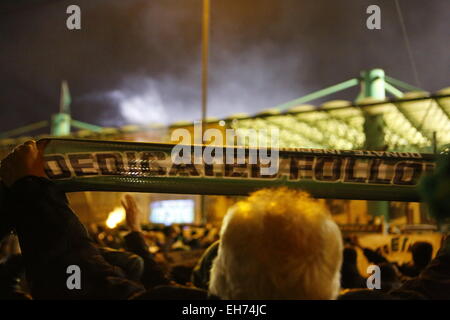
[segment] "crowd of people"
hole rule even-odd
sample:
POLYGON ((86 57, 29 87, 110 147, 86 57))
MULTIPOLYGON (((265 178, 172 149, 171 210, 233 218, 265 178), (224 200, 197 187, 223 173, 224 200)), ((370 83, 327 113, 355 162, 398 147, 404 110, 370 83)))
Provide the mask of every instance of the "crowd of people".
MULTIPOLYGON (((303 191, 283 188, 259 190, 231 207, 223 220, 220 232, 212 226, 171 226, 160 229, 142 227, 139 217, 139 209, 132 196, 126 196, 123 203, 126 213, 126 228, 109 231, 96 225, 84 226, 70 207, 65 194, 51 181, 46 178, 42 156, 44 146, 31 140, 13 150, 1 163, 2 195, 0 202, 0 235, 2 239, 0 247, 0 299, 265 299, 337 299, 346 300, 369 299, 450 299, 450 237, 446 238, 437 254, 433 257, 433 246, 426 242, 416 242, 411 249, 411 263, 400 265, 377 252, 361 246, 357 237, 344 237, 326 206, 303 191), (358 251, 362 251, 366 259, 381 269, 381 288, 369 290, 366 278, 359 273, 356 262, 358 251), (176 252, 197 252, 202 255, 190 265, 176 263, 171 253, 176 252), (69 286, 70 266, 76 266, 81 272, 78 286, 69 286)), ((446 210, 448 203, 432 203, 449 201, 448 197, 427 197, 432 210, 446 210)), ((436 178, 448 180, 434 184, 438 186, 450 184, 450 175, 441 174, 436 178)), ((447 157, 442 166, 447 171, 449 161, 447 157)))
MULTIPOLYGON (((172 224, 167 226, 159 224, 150 224, 142 224, 142 233, 148 244, 151 253, 166 253, 172 251, 185 251, 205 249, 219 238, 219 232, 218 228, 210 224, 203 225, 191 224, 172 224)), ((115 228, 106 228, 103 224, 93 223, 86 226, 91 237, 98 245, 118 249, 124 248, 124 236, 129 229, 125 226, 120 225, 115 228)), ((133 196, 127 195, 130 199, 134 200, 133 196)))
MULTIPOLYGON (((422 271, 424 271, 431 261, 433 252, 433 247, 431 243, 423 241, 419 241, 414 243, 411 248, 411 261, 407 263, 399 264, 395 261, 390 261, 380 253, 372 249, 363 247, 360 245, 357 237, 351 237, 346 240, 346 245, 343 252, 343 261, 341 269, 341 289, 355 289, 367 288, 367 283, 368 277, 362 276, 357 267, 357 248, 361 250, 366 260, 372 265, 378 266, 380 270, 380 284, 379 293, 387 293, 400 288, 404 282, 411 280, 419 276, 422 271)), ((344 292, 349 292, 352 290, 344 290, 344 292)), ((353 292, 359 292, 356 290, 353 292)))
MULTIPOLYGON (((191 278, 192 272, 197 261, 208 247, 219 240, 219 232, 218 228, 210 224, 203 225, 185 224, 174 224, 167 226, 149 223, 151 224, 142 224, 139 232, 145 240, 148 250, 164 272, 168 274, 177 284, 188 285, 192 283, 191 278)), ((126 236, 129 232, 129 227, 126 225, 110 229, 100 224, 91 224, 86 227, 90 237, 100 250, 110 256, 125 256, 127 251, 126 240, 126 236)), ((130 195, 125 195, 125 201, 131 205, 125 206, 128 218, 134 209, 137 217, 142 216, 134 198, 130 195)))

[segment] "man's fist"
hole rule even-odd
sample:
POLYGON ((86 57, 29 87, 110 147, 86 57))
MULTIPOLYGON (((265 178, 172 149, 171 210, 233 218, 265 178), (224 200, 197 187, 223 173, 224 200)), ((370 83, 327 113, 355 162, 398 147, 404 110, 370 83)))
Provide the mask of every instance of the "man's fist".
POLYGON ((29 176, 46 177, 44 169, 43 152, 45 145, 44 141, 37 143, 32 140, 30 140, 21 145, 17 146, 6 158, 1 161, 0 172, 0 176, 5 185, 9 187, 22 177, 29 176))

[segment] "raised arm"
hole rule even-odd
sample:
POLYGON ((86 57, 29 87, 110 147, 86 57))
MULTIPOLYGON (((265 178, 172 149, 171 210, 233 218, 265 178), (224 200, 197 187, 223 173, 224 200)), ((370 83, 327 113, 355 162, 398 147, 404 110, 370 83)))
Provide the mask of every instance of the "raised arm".
POLYGON ((140 256, 144 261, 144 270, 141 281, 147 289, 149 289, 159 285, 166 285, 170 283, 169 280, 150 252, 141 229, 140 218, 140 211, 134 198, 130 195, 126 195, 122 203, 122 204, 126 211, 126 220, 128 228, 130 232, 125 238, 127 249, 132 252, 140 256))
POLYGON ((109 299, 125 299, 142 292, 143 288, 139 285, 125 279, 119 269, 115 268, 106 262, 92 243, 87 232, 69 206, 65 194, 58 189, 54 183, 47 179, 44 171, 43 154, 43 145, 33 141, 29 141, 13 150, 2 162, 0 169, 0 176, 7 192, 7 212, 18 235, 24 259, 27 277, 31 285, 31 291, 33 298, 50 299, 90 299, 94 298, 109 299), (80 289, 69 284, 69 278, 75 271, 70 271, 69 265, 80 269, 80 289))

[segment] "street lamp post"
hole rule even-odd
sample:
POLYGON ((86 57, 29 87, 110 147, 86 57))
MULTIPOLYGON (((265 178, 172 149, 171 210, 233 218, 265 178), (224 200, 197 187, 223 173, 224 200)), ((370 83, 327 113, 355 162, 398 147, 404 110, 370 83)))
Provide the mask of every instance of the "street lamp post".
POLYGON ((210 0, 203 0, 203 8, 202 31, 202 87, 201 110, 201 115, 202 125, 204 127, 207 115, 208 91, 208 75, 209 53, 209 35, 210 13, 210 0))
MULTIPOLYGON (((206 125, 207 112, 208 94, 208 75, 209 53, 209 35, 210 13, 210 0, 203 0, 202 28, 202 75, 201 102, 201 124, 202 130, 201 132, 202 136, 201 140, 203 145, 204 142, 203 137, 203 131, 206 125)), ((200 199, 200 210, 202 221, 206 224, 205 201, 205 196, 201 194, 200 199)))

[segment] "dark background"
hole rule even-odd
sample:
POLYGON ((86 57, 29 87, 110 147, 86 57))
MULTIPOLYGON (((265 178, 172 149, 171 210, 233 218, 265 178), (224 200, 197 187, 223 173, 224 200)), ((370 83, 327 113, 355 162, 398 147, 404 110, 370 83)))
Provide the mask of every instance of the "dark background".
MULTIPOLYGON (((58 110, 60 85, 62 79, 68 80, 72 96, 72 115, 76 119, 104 126, 116 126, 132 123, 169 122, 200 119, 201 14, 202 0, 86 0, 80 1, 2 0, 0 6, 0 133, 33 122, 47 119, 58 110), (66 29, 66 7, 71 4, 79 5, 82 11, 82 30, 73 31, 66 29)), ((393 0, 377 1, 351 0, 212 0, 209 116, 223 117, 238 112, 254 113, 359 75, 361 70, 380 67, 389 75, 417 86, 409 60, 393 0), (381 7, 381 30, 367 30, 366 25, 366 7, 374 3, 381 7)), ((450 0, 400 0, 422 89, 433 92, 450 85, 450 0)), ((355 88, 329 98, 355 99, 357 92, 355 88)))

